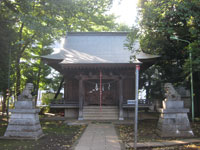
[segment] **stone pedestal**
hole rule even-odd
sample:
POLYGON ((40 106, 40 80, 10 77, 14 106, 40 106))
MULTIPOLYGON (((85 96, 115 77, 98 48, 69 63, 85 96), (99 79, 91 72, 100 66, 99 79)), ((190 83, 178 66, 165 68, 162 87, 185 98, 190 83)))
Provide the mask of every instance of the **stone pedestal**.
POLYGON ((5 138, 16 139, 38 139, 43 136, 43 134, 40 123, 38 114, 40 110, 35 108, 35 104, 33 101, 27 100, 22 100, 24 101, 19 101, 15 102, 15 109, 10 110, 11 114, 11 115, 7 129, 4 135, 5 138))
POLYGON ((161 113, 159 118, 158 125, 157 133, 162 137, 191 137, 193 136, 193 132, 190 127, 190 123, 187 114, 189 111, 189 109, 186 109, 185 110, 183 101, 179 100, 166 100, 168 101, 163 101, 163 109, 159 109, 160 114, 161 113))

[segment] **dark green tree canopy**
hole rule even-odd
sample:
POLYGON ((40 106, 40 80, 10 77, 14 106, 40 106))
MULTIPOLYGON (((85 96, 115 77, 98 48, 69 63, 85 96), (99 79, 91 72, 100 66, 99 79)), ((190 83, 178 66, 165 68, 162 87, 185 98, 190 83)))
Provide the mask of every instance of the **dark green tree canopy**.
POLYGON ((141 20, 140 21, 141 33, 142 31, 140 43, 143 50, 149 53, 157 54, 162 55, 161 63, 165 69, 166 74, 169 75, 169 79, 165 79, 173 82, 178 81, 175 77, 178 77, 181 81, 189 74, 185 74, 185 72, 188 72, 188 60, 189 50, 192 50, 194 54, 193 61, 193 70, 194 72, 199 70, 199 65, 197 65, 199 61, 199 50, 195 50, 199 47, 199 36, 200 29, 199 31, 200 4, 198 0, 166 0, 168 1, 162 0, 140 0, 138 5, 140 12, 139 12, 141 20), (170 39, 171 36, 176 36, 181 39, 187 40, 191 43, 189 46, 187 42, 175 41, 170 39))
MULTIPOLYGON (((115 23, 115 15, 107 15, 106 12, 112 7, 112 0, 1 0, 0 3, 0 57, 0 91, 5 91, 8 87, 8 79, 11 81, 10 87, 15 93, 15 95, 19 94, 26 82, 33 82, 35 87, 35 92, 40 88, 51 87, 44 85, 50 83, 47 77, 51 72, 51 69, 40 60, 40 56, 49 54, 53 52, 51 46, 55 40, 59 40, 66 32, 75 31, 107 31, 128 30, 126 26, 115 23), (10 77, 8 78, 9 61, 10 59, 11 67, 10 77)), ((56 78, 54 81, 57 82, 56 78)))
MULTIPOLYGON (((199 100, 200 96, 199 92, 200 80, 200 32, 199 28, 200 24, 200 0, 139 0, 138 5, 140 25, 140 41, 141 49, 146 52, 152 54, 157 54, 161 55, 161 60, 153 67, 158 70, 160 75, 159 79, 161 83, 167 82, 171 82, 177 85, 181 84, 181 85, 185 84, 189 88, 190 84, 188 81, 190 73, 190 68, 189 55, 190 51, 192 55, 192 70, 194 77, 194 95, 196 100, 194 105, 199 106, 199 100), (183 40, 176 40, 170 39, 171 35, 183 40)), ((200 112, 199 108, 195 110, 200 112)), ((147 74, 151 72, 149 70, 147 74)))

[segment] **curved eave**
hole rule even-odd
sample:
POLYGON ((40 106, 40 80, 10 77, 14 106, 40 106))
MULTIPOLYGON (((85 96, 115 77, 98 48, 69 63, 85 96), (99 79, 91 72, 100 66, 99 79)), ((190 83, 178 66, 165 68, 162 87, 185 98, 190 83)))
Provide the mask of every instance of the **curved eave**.
POLYGON ((154 58, 142 59, 138 58, 138 60, 144 63, 149 63, 147 62, 154 63, 159 59, 161 58, 159 57, 152 57, 154 58))
POLYGON ((144 70, 148 68, 156 63, 157 60, 158 62, 158 59, 162 58, 159 56, 157 57, 145 59, 139 59, 139 62, 140 60, 143 64, 141 67, 142 70, 144 70))
POLYGON ((133 54, 139 61, 144 62, 152 62, 156 61, 156 59, 160 58, 160 55, 154 55, 146 53, 142 51, 135 51, 135 53, 133 54))
POLYGON ((42 61, 48 64, 48 63, 55 62, 53 63, 57 62, 60 63, 60 62, 64 60, 62 59, 52 59, 47 57, 41 56, 42 61))
POLYGON ((61 63, 62 59, 51 59, 43 57, 41 57, 42 61, 53 68, 54 69, 60 72, 62 72, 63 69, 62 68, 60 64, 60 61, 61 63))

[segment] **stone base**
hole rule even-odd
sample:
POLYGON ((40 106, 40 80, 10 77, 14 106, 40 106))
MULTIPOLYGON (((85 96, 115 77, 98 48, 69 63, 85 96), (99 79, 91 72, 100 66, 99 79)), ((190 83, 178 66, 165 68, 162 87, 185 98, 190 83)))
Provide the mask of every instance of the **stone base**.
POLYGON ((78 120, 82 121, 83 119, 83 117, 79 117, 78 120))
POLYGON ((4 135, 5 138, 14 139, 38 139, 43 136, 43 134, 39 120, 39 118, 38 114, 40 110, 38 109, 14 109, 10 111, 12 113, 10 118, 8 126, 4 135))
POLYGON ((35 102, 33 101, 16 101, 15 104, 15 109, 34 109, 35 107, 35 102))
POLYGON ((64 114, 65 118, 72 119, 77 119, 78 117, 78 108, 65 108, 64 114))
POLYGON ((119 120, 122 121, 125 119, 123 117, 119 117, 119 120))
POLYGON ((180 107, 176 109, 159 109, 160 113, 161 111, 160 117, 158 123, 157 133, 162 137, 190 137, 194 136, 193 132, 191 129, 189 120, 187 114, 188 111, 189 113, 189 109, 185 109, 183 108, 181 109, 180 107))
POLYGON ((171 109, 184 108, 184 102, 180 100, 166 100, 168 101, 163 101, 163 109, 171 109))
POLYGON ((45 134, 40 135, 42 136, 36 138, 34 137, 16 137, 6 136, 2 136, 1 135, 0 140, 37 140, 45 136, 45 134))

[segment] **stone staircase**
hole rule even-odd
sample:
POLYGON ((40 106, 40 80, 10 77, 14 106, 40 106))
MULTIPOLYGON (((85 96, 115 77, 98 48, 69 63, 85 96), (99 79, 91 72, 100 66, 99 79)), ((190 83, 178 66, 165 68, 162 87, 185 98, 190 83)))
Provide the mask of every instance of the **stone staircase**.
POLYGON ((83 119, 86 120, 118 120, 119 118, 119 111, 117 106, 102 106, 102 108, 100 111, 100 106, 84 106, 83 111, 83 119))

